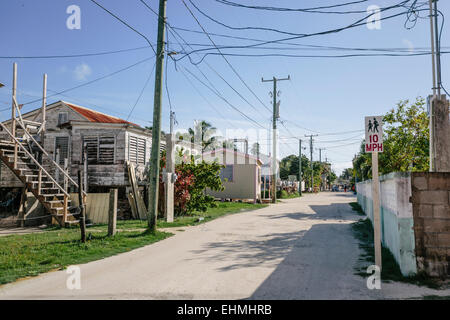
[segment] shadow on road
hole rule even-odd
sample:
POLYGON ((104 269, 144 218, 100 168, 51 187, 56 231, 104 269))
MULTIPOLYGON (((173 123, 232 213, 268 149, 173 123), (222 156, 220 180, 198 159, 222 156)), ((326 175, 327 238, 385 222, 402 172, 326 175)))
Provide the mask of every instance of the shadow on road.
POLYGON ((207 244, 202 250, 192 251, 198 254, 195 258, 220 261, 226 260, 231 262, 217 270, 224 272, 241 268, 255 267, 262 266, 276 268, 248 299, 334 299, 345 298, 340 290, 353 286, 367 290, 362 279, 354 276, 354 266, 359 256, 358 244, 352 233, 350 223, 358 219, 357 215, 352 210, 348 203, 331 203, 326 205, 309 205, 315 213, 292 212, 276 214, 262 215, 265 219, 292 219, 294 223, 302 224, 308 220, 320 220, 308 230, 301 230, 302 226, 299 226, 299 231, 294 232, 267 234, 244 240, 242 234, 226 237, 221 241, 207 244), (351 282, 357 281, 356 286, 351 282))
MULTIPOLYGON (((227 271, 235 269, 251 267, 257 267, 263 263, 267 264, 269 262, 285 257, 298 240, 304 235, 306 231, 300 231, 302 232, 280 233, 272 234, 270 240, 266 236, 262 236, 255 240, 238 240, 232 239, 229 241, 224 241, 209 243, 204 249, 193 251, 193 253, 202 254, 206 252, 215 252, 218 248, 221 253, 225 255, 227 259, 231 259, 233 262, 226 266, 219 269, 221 271, 227 271)), ((225 258, 221 255, 213 255, 208 257, 208 260, 222 260, 225 258)))

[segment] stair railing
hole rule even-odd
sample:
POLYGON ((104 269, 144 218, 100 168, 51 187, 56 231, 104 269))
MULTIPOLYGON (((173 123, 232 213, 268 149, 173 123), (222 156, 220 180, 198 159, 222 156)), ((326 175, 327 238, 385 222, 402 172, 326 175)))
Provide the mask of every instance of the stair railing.
POLYGON ((45 169, 34 157, 23 145, 16 137, 14 137, 4 124, 1 121, 0 124, 3 130, 12 138, 16 145, 22 149, 39 168, 41 170, 39 175, 38 175, 38 194, 41 195, 40 191, 41 180, 39 177, 41 178, 42 176, 42 172, 48 176, 57 187, 58 189, 62 191, 65 196, 69 196, 69 195, 59 184, 45 169))
MULTIPOLYGON (((79 187, 78 185, 62 167, 56 162, 53 159, 41 145, 41 144, 36 141, 30 133, 26 130, 25 125, 18 107, 17 100, 13 99, 14 103, 19 115, 19 119, 17 119, 19 123, 23 129, 25 133, 38 147, 42 152, 44 154, 45 154, 52 164, 61 172, 62 172, 65 177, 77 188, 79 187)), ((87 194, 84 190, 83 193, 86 197, 87 194)), ((16 160, 16 156, 15 154, 15 158, 16 160)))

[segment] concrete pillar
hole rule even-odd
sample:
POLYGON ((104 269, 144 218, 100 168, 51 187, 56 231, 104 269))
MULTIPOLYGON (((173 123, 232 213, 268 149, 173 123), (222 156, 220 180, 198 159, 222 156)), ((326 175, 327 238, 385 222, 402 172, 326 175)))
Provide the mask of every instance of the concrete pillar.
POLYGON ((116 232, 117 212, 117 211, 118 189, 111 189, 110 192, 109 203, 108 224, 108 236, 114 236, 116 232))
POLYGON ((435 172, 450 172, 450 133, 449 110, 449 102, 443 94, 442 97, 443 98, 435 100, 434 106, 434 129, 435 157, 435 172))
POLYGON ((164 208, 165 208, 164 216, 167 222, 174 222, 174 186, 175 178, 174 180, 175 170, 175 155, 174 138, 173 134, 166 134, 166 171, 163 175, 163 179, 165 188, 165 204, 164 208))
POLYGON ((164 175, 165 197, 165 218, 167 222, 173 222, 174 220, 174 178, 173 180, 174 173, 165 173, 164 175))

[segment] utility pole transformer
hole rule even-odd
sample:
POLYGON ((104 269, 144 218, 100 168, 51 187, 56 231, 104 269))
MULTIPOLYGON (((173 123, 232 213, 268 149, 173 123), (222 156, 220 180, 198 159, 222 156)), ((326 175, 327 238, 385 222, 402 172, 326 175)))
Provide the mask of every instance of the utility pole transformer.
POLYGON ((156 222, 158 211, 158 203, 159 181, 160 167, 159 169, 160 157, 161 122, 162 87, 163 81, 164 46, 165 25, 166 15, 166 0, 159 0, 158 32, 157 39, 157 46, 155 80, 154 101, 153 118, 152 137, 151 160, 148 200, 148 223, 150 231, 154 231, 156 227, 156 222))
POLYGON ((271 171, 272 179, 272 203, 276 203, 276 186, 277 178, 276 180, 277 170, 277 147, 276 149, 277 143, 276 137, 277 133, 277 120, 279 117, 279 108, 277 104, 277 82, 279 81, 290 80, 290 75, 286 78, 280 79, 274 77, 270 80, 265 80, 262 77, 262 82, 273 82, 273 122, 272 120, 273 126, 273 144, 272 167, 272 173, 271 171))

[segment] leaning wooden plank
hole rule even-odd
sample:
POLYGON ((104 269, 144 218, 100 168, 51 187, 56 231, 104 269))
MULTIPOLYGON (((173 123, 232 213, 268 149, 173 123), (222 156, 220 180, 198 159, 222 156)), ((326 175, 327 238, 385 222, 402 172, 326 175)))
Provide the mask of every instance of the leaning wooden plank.
POLYGON ((128 174, 129 178, 129 182, 131 186, 132 196, 133 194, 134 208, 136 209, 136 213, 137 213, 135 218, 140 218, 140 215, 138 210, 139 208, 136 195, 138 193, 136 189, 135 177, 134 172, 135 172, 134 167, 134 165, 128 161, 127 162, 128 174))
POLYGON ((137 200, 139 216, 141 220, 143 220, 147 219, 147 209, 144 201, 140 193, 139 188, 137 188, 136 200, 137 200))
POLYGON ((131 178, 130 181, 131 185, 132 183, 133 195, 136 202, 136 206, 139 218, 142 220, 147 219, 147 212, 145 204, 140 193, 136 178, 134 165, 130 163, 129 168, 129 173, 131 178))
POLYGON ((138 217, 136 205, 135 200, 132 193, 129 193, 128 196, 129 203, 131 208, 132 216, 135 219, 139 218, 138 217))

